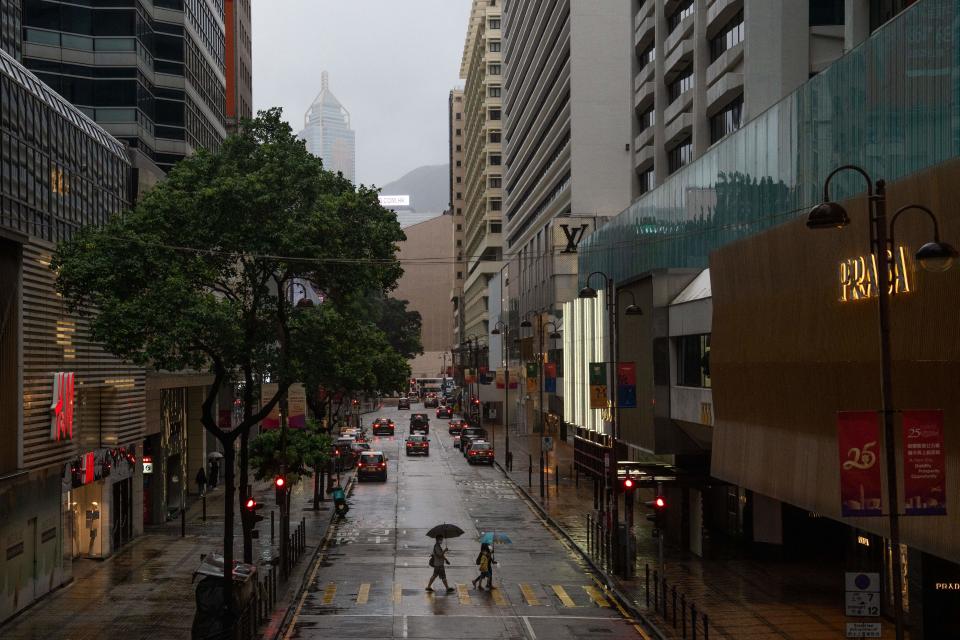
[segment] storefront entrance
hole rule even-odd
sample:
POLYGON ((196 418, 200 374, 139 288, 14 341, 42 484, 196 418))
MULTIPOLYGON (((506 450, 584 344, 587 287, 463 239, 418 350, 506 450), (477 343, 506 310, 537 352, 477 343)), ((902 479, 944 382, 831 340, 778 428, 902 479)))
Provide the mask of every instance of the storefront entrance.
POLYGON ((133 521, 132 478, 127 478, 113 484, 112 491, 112 502, 111 507, 113 515, 112 532, 112 546, 115 551, 130 541, 133 536, 133 521))

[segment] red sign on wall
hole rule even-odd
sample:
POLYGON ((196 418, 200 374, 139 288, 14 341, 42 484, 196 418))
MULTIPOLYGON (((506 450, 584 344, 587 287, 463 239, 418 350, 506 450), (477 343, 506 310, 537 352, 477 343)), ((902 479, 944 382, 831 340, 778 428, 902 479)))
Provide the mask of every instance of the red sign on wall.
POLYGON ((74 423, 74 406, 75 388, 73 372, 60 372, 54 374, 51 407, 51 439, 55 441, 68 440, 73 439, 74 423))
POLYGON ((945 458, 943 436, 943 412, 939 410, 914 410, 903 412, 904 448, 903 458, 905 514, 910 515, 946 515, 946 485, 945 458))
POLYGON ((856 412, 838 412, 838 438, 840 465, 841 493, 841 513, 844 517, 867 516, 882 516, 882 494, 879 435, 879 417, 875 411, 858 411, 856 412))

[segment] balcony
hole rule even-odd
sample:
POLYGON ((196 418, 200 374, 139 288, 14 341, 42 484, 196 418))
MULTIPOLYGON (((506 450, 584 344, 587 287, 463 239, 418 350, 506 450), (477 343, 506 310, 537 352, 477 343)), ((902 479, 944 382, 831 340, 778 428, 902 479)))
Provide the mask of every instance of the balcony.
POLYGON ((652 144, 654 137, 654 133, 655 127, 651 126, 640 132, 640 133, 635 139, 634 148, 638 150, 648 145, 652 144))
POLYGON ((743 0, 715 0, 708 8, 706 30, 708 40, 720 32, 733 16, 743 8, 743 0))
POLYGON ((668 125, 682 113, 691 110, 693 99, 693 90, 688 90, 683 93, 664 110, 665 122, 668 125))
POLYGON ((678 46, 681 41, 685 40, 692 35, 693 31, 696 14, 695 13, 684 18, 676 28, 666 38, 664 44, 665 55, 669 56, 672 51, 678 46))
POLYGON ((642 84, 635 94, 635 109, 639 112, 644 110, 653 104, 656 84, 652 79, 642 84))
POLYGON ((692 132, 693 118, 693 114, 689 112, 682 112, 666 126, 664 132, 665 141, 664 145, 669 148, 684 138, 689 137, 692 132))
POLYGON ((664 65, 664 72, 668 83, 671 77, 685 68, 692 63, 694 51, 694 41, 691 39, 686 39, 667 56, 664 65))
POLYGON ((735 68, 743 59, 744 46, 742 42, 725 51, 712 63, 708 67, 706 71, 706 78, 708 87, 714 84, 719 77, 725 73, 735 68))
POLYGON ((735 73, 727 73, 722 75, 718 81, 707 90, 707 116, 709 117, 715 114, 719 111, 738 95, 743 93, 744 89, 743 74, 735 73))
POLYGON ((647 145, 647 146, 637 149, 634 160, 635 171, 639 174, 650 168, 654 162, 655 149, 653 145, 647 145))
POLYGON ((655 64, 651 63, 648 63, 639 71, 635 77, 634 88, 637 92, 645 82, 652 80, 655 72, 655 64))
POLYGON ((655 26, 656 20, 655 15, 652 14, 640 19, 640 15, 638 12, 637 17, 635 35, 635 47, 638 54, 652 42, 655 34, 655 26))

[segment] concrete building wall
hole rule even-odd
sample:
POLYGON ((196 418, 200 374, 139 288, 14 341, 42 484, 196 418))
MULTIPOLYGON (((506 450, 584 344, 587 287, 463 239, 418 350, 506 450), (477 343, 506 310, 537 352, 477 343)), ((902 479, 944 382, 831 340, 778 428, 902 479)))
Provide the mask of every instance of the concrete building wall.
POLYGON ((465 315, 464 310, 464 280, 466 272, 465 248, 464 181, 464 147, 465 143, 464 126, 464 92, 460 88, 450 92, 448 104, 449 114, 450 198, 449 213, 453 216, 451 241, 452 251, 455 259, 451 266, 451 276, 453 284, 450 295, 453 308, 453 340, 450 347, 459 344, 464 334, 465 315))

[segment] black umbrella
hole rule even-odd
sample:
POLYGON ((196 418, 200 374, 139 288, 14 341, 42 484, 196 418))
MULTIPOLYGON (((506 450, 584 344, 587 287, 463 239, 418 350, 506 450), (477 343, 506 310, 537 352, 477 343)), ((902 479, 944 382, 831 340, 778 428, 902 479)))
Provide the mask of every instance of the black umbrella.
POLYGON ((464 531, 456 525, 444 523, 435 526, 428 531, 426 535, 432 538, 436 538, 441 536, 445 538, 454 538, 463 535, 464 531))

